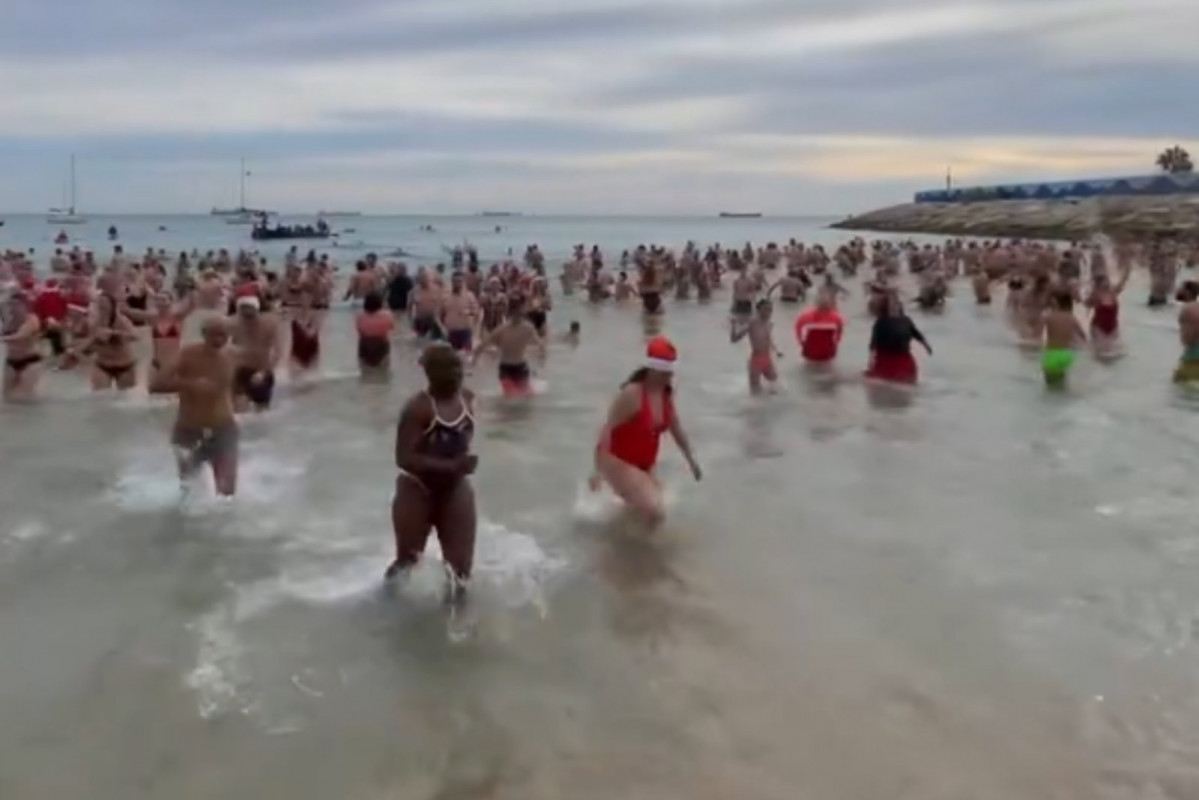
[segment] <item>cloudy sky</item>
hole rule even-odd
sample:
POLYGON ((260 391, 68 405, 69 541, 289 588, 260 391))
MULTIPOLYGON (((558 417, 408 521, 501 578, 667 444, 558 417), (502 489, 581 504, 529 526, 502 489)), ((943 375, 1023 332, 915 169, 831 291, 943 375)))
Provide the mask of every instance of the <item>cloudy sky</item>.
POLYGON ((703 213, 730 207, 795 214, 840 213, 903 200, 914 190, 943 184, 947 163, 961 182, 1143 173, 1166 145, 1198 143, 1199 0, 403 0, 4 0, 0 40, 0 211, 38 210, 61 202, 71 152, 78 155, 79 204, 88 210, 188 212, 236 202, 239 157, 249 160, 249 202, 289 211, 336 207, 389 212, 474 212, 484 208, 560 213, 703 213))

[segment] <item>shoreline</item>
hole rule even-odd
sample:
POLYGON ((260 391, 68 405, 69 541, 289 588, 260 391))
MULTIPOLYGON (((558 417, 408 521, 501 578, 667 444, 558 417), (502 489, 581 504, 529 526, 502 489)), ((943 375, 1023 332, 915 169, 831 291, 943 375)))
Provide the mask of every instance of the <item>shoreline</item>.
POLYGON ((1138 239, 1161 235, 1187 239, 1199 239, 1199 194, 1182 195, 1126 196, 1080 199, 1044 200, 1010 200, 950 203, 910 203, 892 206, 852 216, 831 225, 830 229, 874 232, 1060 240, 1074 240, 1102 233, 1118 239, 1138 239))

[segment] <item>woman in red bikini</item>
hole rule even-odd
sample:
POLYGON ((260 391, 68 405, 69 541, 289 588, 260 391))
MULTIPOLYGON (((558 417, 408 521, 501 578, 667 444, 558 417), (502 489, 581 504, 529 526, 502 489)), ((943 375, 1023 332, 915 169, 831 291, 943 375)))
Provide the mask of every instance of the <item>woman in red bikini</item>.
POLYGON ((595 453, 595 471, 589 483, 595 491, 605 481, 621 499, 652 526, 662 522, 665 512, 661 487, 654 475, 662 433, 669 432, 684 455, 696 480, 702 479, 702 473, 674 407, 672 377, 677 359, 677 350, 667 338, 659 335, 648 342, 644 365, 630 376, 612 403, 606 423, 600 434, 595 453))
POLYGON ((176 304, 168 293, 160 292, 154 296, 154 307, 148 312, 129 307, 125 312, 135 324, 149 325, 151 337, 152 351, 149 380, 153 381, 158 372, 178 355, 181 345, 183 325, 191 309, 188 303, 176 304))

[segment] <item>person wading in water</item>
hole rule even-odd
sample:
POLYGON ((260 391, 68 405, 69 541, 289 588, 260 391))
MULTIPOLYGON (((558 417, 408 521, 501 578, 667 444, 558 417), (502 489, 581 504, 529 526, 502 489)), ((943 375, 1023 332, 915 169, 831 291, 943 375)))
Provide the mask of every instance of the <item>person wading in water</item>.
POLYGON ((395 462, 399 471, 391 510, 397 555, 384 574, 388 580, 416 563, 424 551, 431 529, 436 529, 446 567, 451 599, 459 598, 472 571, 477 522, 474 490, 468 477, 476 470, 477 457, 470 452, 474 430, 473 393, 463 387, 463 365, 457 353, 446 344, 428 346, 421 359, 428 386, 407 401, 400 415, 395 438, 395 462))
POLYGON ((659 335, 649 342, 644 366, 633 373, 612 402, 606 423, 600 434, 595 451, 595 470, 590 480, 591 489, 596 492, 605 481, 625 503, 653 527, 664 521, 665 511, 661 486, 654 475, 662 433, 669 431, 685 457, 696 481, 701 480, 702 473, 674 407, 672 379, 678 351, 668 339, 659 335))

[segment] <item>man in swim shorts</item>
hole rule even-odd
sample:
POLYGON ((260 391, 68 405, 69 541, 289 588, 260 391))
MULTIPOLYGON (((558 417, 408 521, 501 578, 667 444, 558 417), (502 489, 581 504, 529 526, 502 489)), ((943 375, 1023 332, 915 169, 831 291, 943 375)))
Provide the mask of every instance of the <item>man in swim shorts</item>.
POLYGON ((1174 383, 1188 383, 1199 382, 1199 281, 1187 280, 1178 290, 1176 299, 1183 304, 1178 316, 1180 340, 1183 350, 1182 355, 1173 376, 1174 383))
POLYGON ((275 380, 274 371, 281 355, 277 325, 273 315, 262 314, 260 301, 256 295, 243 295, 236 300, 237 315, 233 324, 232 341, 235 348, 235 370, 233 375, 232 390, 235 407, 240 411, 248 410, 251 404, 258 411, 267 410, 272 400, 275 380))
POLYGON ((757 302, 756 313, 752 319, 734 331, 733 340, 735 342, 748 336, 751 349, 747 367, 750 392, 755 395, 761 392, 763 378, 774 388, 778 379, 774 361, 775 355, 782 356, 773 342, 772 327, 772 303, 768 298, 762 298, 757 302))
POLYGON ((545 357, 545 342, 534 325, 523 312, 525 302, 519 297, 512 297, 509 302, 508 315, 504 323, 486 337, 472 359, 472 365, 476 363, 481 352, 494 344, 499 350, 498 376, 504 396, 518 396, 529 394, 531 373, 526 359, 529 347, 537 347, 541 358, 545 357))
POLYGON ((455 351, 465 354, 471 351, 476 327, 479 323, 480 311, 479 303, 475 296, 465 285, 464 275, 460 272, 454 272, 451 278, 451 288, 449 294, 444 297, 441 304, 442 326, 446 332, 448 341, 455 351))
POLYGON ((235 495, 237 480, 239 431, 235 420, 232 398, 234 359, 225 347, 230 338, 228 322, 218 317, 210 317, 203 322, 202 342, 184 346, 176 357, 155 373, 150 385, 150 392, 158 394, 177 394, 179 401, 177 416, 171 439, 176 455, 181 482, 190 479, 204 463, 210 465, 218 494, 226 496, 235 495))
POLYGON ((1074 349, 1077 343, 1086 341, 1086 335, 1082 325, 1073 312, 1074 296, 1069 288, 1059 288, 1050 295, 1051 307, 1044 315, 1045 344, 1042 356, 1042 368, 1046 384, 1051 387, 1060 387, 1065 385, 1067 375, 1074 362, 1075 356, 1074 349))

